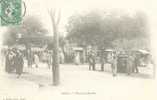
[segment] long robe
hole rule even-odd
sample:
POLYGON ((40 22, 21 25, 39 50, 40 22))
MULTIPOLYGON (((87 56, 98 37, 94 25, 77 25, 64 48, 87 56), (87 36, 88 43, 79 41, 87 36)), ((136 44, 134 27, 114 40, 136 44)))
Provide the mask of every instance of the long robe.
POLYGON ((8 54, 6 55, 5 64, 5 71, 9 73, 13 71, 14 70, 13 59, 14 57, 12 55, 8 54))
POLYGON ((21 75, 23 71, 23 66, 24 62, 22 56, 20 55, 16 55, 15 59, 14 57, 15 64, 14 62, 16 69, 16 73, 19 75, 21 75))

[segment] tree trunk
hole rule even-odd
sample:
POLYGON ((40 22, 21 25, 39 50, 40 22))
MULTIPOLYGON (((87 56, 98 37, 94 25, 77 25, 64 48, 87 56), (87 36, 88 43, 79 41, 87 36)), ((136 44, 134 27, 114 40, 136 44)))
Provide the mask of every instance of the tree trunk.
POLYGON ((59 49, 58 45, 59 47, 58 34, 57 27, 58 26, 54 25, 56 23, 53 23, 54 38, 54 44, 53 57, 53 69, 52 67, 53 75, 53 85, 59 85, 59 76, 60 78, 59 73, 59 49))
POLYGON ((60 19, 60 11, 57 16, 56 14, 57 14, 55 10, 53 12, 52 9, 49 13, 51 18, 53 30, 54 38, 54 42, 53 57, 53 62, 52 73, 53 77, 52 75, 53 79, 53 85, 59 85, 60 81, 59 83, 60 78, 59 67, 59 39, 58 36, 59 36, 58 32, 59 34, 58 30, 58 26, 60 19))

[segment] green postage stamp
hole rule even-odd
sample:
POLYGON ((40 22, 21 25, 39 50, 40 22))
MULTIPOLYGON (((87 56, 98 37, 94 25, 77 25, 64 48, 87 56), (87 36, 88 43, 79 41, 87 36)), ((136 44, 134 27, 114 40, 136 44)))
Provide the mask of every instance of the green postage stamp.
POLYGON ((21 8, 22 8, 21 4, 21 0, 1 0, 1 2, 0 7, 1 5, 0 10, 1 20, 1 24, 2 26, 15 25, 19 25, 21 23, 22 17, 22 13, 21 15, 22 11, 21 8))

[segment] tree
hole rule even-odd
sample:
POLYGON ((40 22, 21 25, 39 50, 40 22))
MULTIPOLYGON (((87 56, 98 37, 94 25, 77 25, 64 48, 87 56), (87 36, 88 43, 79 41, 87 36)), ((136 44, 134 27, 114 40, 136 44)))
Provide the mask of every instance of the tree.
POLYGON ((68 37, 66 37, 74 42, 76 42, 81 45, 87 44, 85 45, 94 45, 99 44, 99 41, 96 41, 101 37, 99 37, 102 32, 103 34, 102 30, 103 31, 100 26, 101 26, 101 23, 102 19, 100 15, 95 12, 92 12, 88 14, 83 16, 79 15, 74 16, 70 17, 69 22, 67 27, 68 37))
POLYGON ((136 49, 140 48, 141 49, 148 48, 146 49, 150 48, 150 41, 149 41, 150 39, 148 34, 148 30, 146 17, 144 13, 142 12, 136 12, 134 16, 131 17, 126 15, 121 16, 119 20, 119 25, 118 27, 120 31, 119 30, 119 35, 116 37, 119 37, 115 39, 112 43, 112 44, 118 48, 127 49, 136 49))
POLYGON ((31 46, 32 44, 37 45, 37 44, 41 46, 42 45, 44 45, 44 43, 42 43, 42 41, 47 33, 47 31, 42 25, 42 24, 36 17, 30 16, 31 17, 26 17, 21 25, 17 26, 10 26, 7 31, 4 35, 4 42, 3 40, 4 45, 8 45, 11 46, 17 44, 23 44, 26 48, 26 57, 28 61, 28 67, 31 67, 32 65, 32 59, 31 46))
POLYGON ((32 37, 36 37, 36 39, 40 37, 41 37, 45 36, 48 32, 47 31, 42 25, 42 24, 36 17, 30 16, 31 17, 26 17, 21 25, 17 26, 10 26, 4 35, 4 39, 3 43, 6 45, 14 45, 15 43, 22 44, 32 43, 31 39, 32 37), (21 39, 22 38, 21 40, 17 41, 18 37, 17 38, 18 34, 21 34, 22 35, 21 39))
POLYGON ((147 38, 143 40, 149 39, 147 37, 148 30, 147 32, 146 28, 147 30, 146 19, 144 13, 138 12, 133 16, 129 16, 129 14, 120 14, 122 13, 115 14, 114 12, 110 12, 109 14, 98 12, 93 11, 83 15, 74 15, 70 17, 68 22, 67 29, 68 34, 67 38, 78 44, 92 45, 96 45, 98 48, 105 47, 110 47, 114 48, 115 43, 113 42, 118 41, 120 42, 117 42, 121 44, 117 45, 120 48, 126 48, 127 44, 126 45, 125 40, 129 41, 133 39, 133 40, 137 40, 133 42, 137 42, 141 40, 141 42, 143 42, 142 39, 145 38, 147 38))
POLYGON ((58 12, 55 10, 50 10, 49 13, 52 23, 53 30, 54 36, 54 41, 53 56, 53 66, 52 70, 53 74, 53 85, 59 85, 60 76, 59 71, 59 39, 58 35, 59 37, 58 27, 60 20, 61 16, 61 12, 60 11, 58 12))

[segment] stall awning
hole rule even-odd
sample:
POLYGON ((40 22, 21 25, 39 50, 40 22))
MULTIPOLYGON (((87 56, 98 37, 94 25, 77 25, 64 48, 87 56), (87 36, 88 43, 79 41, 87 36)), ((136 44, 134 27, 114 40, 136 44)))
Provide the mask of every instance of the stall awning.
POLYGON ((74 47, 73 50, 76 51, 83 51, 83 48, 79 47, 74 47))
POLYGON ((145 50, 140 49, 136 51, 143 54, 151 54, 149 52, 145 50))

